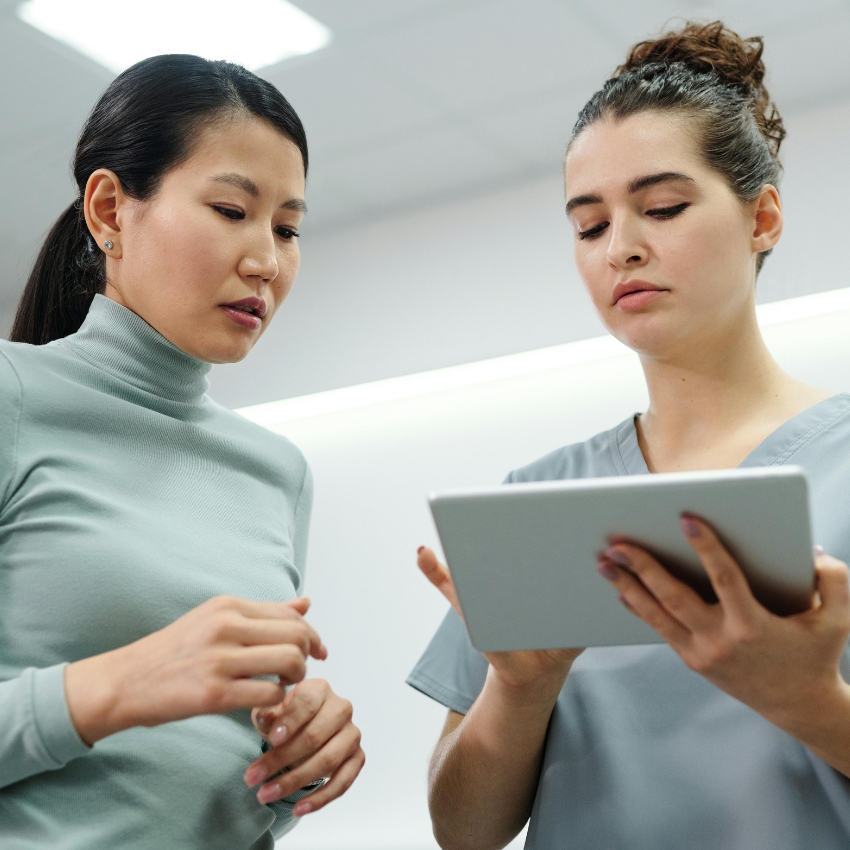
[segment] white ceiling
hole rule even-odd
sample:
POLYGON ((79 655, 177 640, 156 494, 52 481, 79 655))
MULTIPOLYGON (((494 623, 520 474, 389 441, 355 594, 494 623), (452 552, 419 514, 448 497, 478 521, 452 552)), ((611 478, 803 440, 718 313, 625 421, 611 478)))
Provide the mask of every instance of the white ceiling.
MULTIPOLYGON (((330 27, 335 37, 330 47, 309 56, 290 60, 262 72, 290 99, 306 124, 311 150, 308 229, 339 229, 382 216, 529 180, 557 170, 567 136, 580 106, 623 56, 628 45, 677 16, 725 20, 744 34, 765 34, 772 87, 781 108, 795 110, 850 94, 850 2, 844 0, 511 0, 295 0, 299 6, 330 27)), ((5 326, 42 235, 73 196, 68 164, 81 123, 111 75, 19 22, 14 14, 15 0, 0 0, 0 172, 5 203, 0 208, 0 321, 5 326)))

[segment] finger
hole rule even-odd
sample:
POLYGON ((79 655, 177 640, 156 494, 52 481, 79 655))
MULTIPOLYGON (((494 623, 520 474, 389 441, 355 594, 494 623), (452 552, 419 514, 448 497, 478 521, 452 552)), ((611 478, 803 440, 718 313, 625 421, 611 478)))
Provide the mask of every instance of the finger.
POLYGON ((298 598, 285 602, 284 604, 296 611, 302 616, 306 615, 311 605, 311 603, 309 599, 305 597, 298 597, 298 598))
POLYGON ((745 622, 750 622, 761 613, 768 613, 753 596, 748 583, 740 567, 722 544, 711 527, 700 518, 689 515, 682 515, 680 522, 683 534, 700 558, 724 612, 745 622))
POLYGON ((309 608, 310 602, 304 596, 292 600, 277 602, 269 602, 246 599, 238 597, 218 597, 223 607, 232 608, 246 617, 262 619, 299 619, 303 616, 299 609, 305 602, 309 608))
POLYGON ((365 762, 365 755, 361 749, 353 756, 342 764, 326 784, 296 804, 293 811, 294 817, 301 817, 312 812, 317 811, 329 803, 343 795, 351 786, 359 774, 365 762))
POLYGON ((220 596, 212 599, 206 605, 214 606, 223 617, 224 624, 222 628, 226 630, 246 625, 229 616, 235 611, 246 619, 269 620, 277 621, 281 620, 305 624, 311 641, 309 655, 323 661, 327 656, 327 651, 314 629, 305 623, 298 609, 306 603, 309 607, 309 600, 303 598, 285 602, 259 602, 236 597, 220 596))
POLYGON ((690 631, 668 612, 664 608, 646 588, 637 577, 625 569, 603 558, 597 568, 620 593, 620 601, 627 609, 645 622, 652 628, 669 644, 675 649, 684 650, 689 644, 692 636, 690 631))
POLYGON ((274 722, 278 719, 282 711, 282 703, 271 707, 257 707, 253 708, 251 715, 253 725, 256 729, 263 737, 267 737, 273 727, 274 722))
POLYGON ((360 746, 360 732, 354 725, 350 725, 335 736, 310 758, 302 764, 275 778, 263 785, 257 793, 258 800, 263 803, 273 802, 313 783, 320 779, 333 776, 342 764, 354 755, 360 746))
POLYGON ((850 611, 850 585, 848 585, 848 568, 846 564, 830 556, 823 554, 817 557, 815 562, 816 570, 816 588, 820 599, 823 612, 830 616, 846 620, 850 611))
POLYGON ((288 620, 257 619, 240 617, 238 621, 232 624, 229 635, 233 640, 245 646, 292 644, 298 646, 306 657, 323 648, 321 639, 316 631, 303 619, 288 620))
POLYGON ((263 756, 262 760, 271 775, 286 767, 298 766, 311 758, 318 752, 332 739, 348 727, 353 728, 351 723, 353 711, 350 702, 331 694, 332 698, 325 701, 313 715, 304 719, 284 713, 268 737, 274 743, 274 749, 263 756))
POLYGON ((429 548, 424 546, 419 548, 417 555, 417 563, 419 568, 425 576, 444 596, 462 619, 462 613, 454 585, 448 568, 438 561, 434 552, 429 548))
MULTIPOLYGON (((240 648, 227 653, 219 660, 217 672, 228 678, 235 679, 257 676, 278 676, 282 685, 289 685, 299 683, 306 675, 306 658, 301 648, 294 644, 287 643, 278 645, 240 648)), ((253 706, 270 704, 257 702, 253 706)))
POLYGON ((716 611, 706 604, 692 588, 673 576, 651 555, 641 548, 631 544, 619 543, 612 546, 601 555, 638 578, 640 582, 667 612, 690 631, 711 627, 716 621, 716 611))

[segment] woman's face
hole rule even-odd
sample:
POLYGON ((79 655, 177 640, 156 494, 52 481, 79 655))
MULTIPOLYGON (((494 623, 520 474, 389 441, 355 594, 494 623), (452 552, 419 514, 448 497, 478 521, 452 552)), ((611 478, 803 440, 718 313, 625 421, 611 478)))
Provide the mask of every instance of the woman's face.
POLYGON ((106 251, 107 295, 132 310, 175 345, 195 357, 213 363, 239 362, 259 339, 292 287, 301 261, 296 233, 304 213, 305 174, 300 151, 291 141, 265 122, 240 116, 203 131, 189 158, 166 174, 154 198, 141 202, 128 198, 118 185, 114 193, 114 209, 110 213, 108 180, 99 188, 91 185, 100 171, 89 180, 91 210, 116 228, 114 237, 106 231, 98 232, 99 244, 110 238, 115 247, 106 251))
POLYGON ((722 175, 703 164, 686 117, 647 111, 619 121, 602 120, 586 128, 572 143, 565 162, 567 210, 574 232, 576 266, 603 322, 614 336, 641 354, 665 358, 714 342, 753 320, 756 254, 774 245, 781 232, 781 214, 777 193, 770 186, 752 204, 741 203, 722 175))

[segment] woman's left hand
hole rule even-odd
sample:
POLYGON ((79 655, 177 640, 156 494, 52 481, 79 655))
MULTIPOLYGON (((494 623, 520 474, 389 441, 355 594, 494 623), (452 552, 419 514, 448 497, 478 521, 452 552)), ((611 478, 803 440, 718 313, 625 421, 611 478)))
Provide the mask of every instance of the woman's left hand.
POLYGON ((813 721, 813 712, 846 711, 849 688, 840 677, 839 660, 850 634, 850 592, 847 565, 821 552, 815 557, 816 593, 812 607, 804 613, 783 618, 770 613, 753 596, 743 572, 708 525, 697 517, 683 516, 681 521, 682 531, 699 556, 718 598, 718 604, 707 604, 695 591, 669 574, 651 555, 637 546, 618 542, 600 555, 599 571, 619 591, 622 604, 652 627, 676 651, 688 667, 795 736, 806 738, 805 727, 813 721))
POLYGON ((278 706, 255 708, 252 713, 252 720, 259 733, 273 747, 249 767, 244 778, 249 787, 264 783, 256 795, 263 804, 274 802, 322 779, 328 779, 322 787, 296 803, 293 813, 297 818, 320 809, 347 791, 363 767, 365 755, 360 745, 361 733, 352 722, 352 704, 333 693, 327 682, 321 679, 308 679, 296 685, 278 706))

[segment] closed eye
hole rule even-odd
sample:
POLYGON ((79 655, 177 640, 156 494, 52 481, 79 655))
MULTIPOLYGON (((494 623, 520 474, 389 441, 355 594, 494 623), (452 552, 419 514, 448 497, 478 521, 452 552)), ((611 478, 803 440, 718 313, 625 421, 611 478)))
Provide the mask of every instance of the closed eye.
POLYGON ((678 215, 691 205, 689 204, 691 203, 686 202, 670 207, 654 209, 647 211, 647 215, 657 219, 663 219, 661 220, 672 218, 678 215))
POLYGON ((241 220, 245 218, 245 213, 241 210, 233 208, 224 207, 216 205, 212 205, 213 209, 229 220, 241 220))
POLYGON ((609 222, 603 222, 596 226, 587 230, 578 230, 577 235, 580 240, 593 239, 598 237, 608 226, 609 222))

